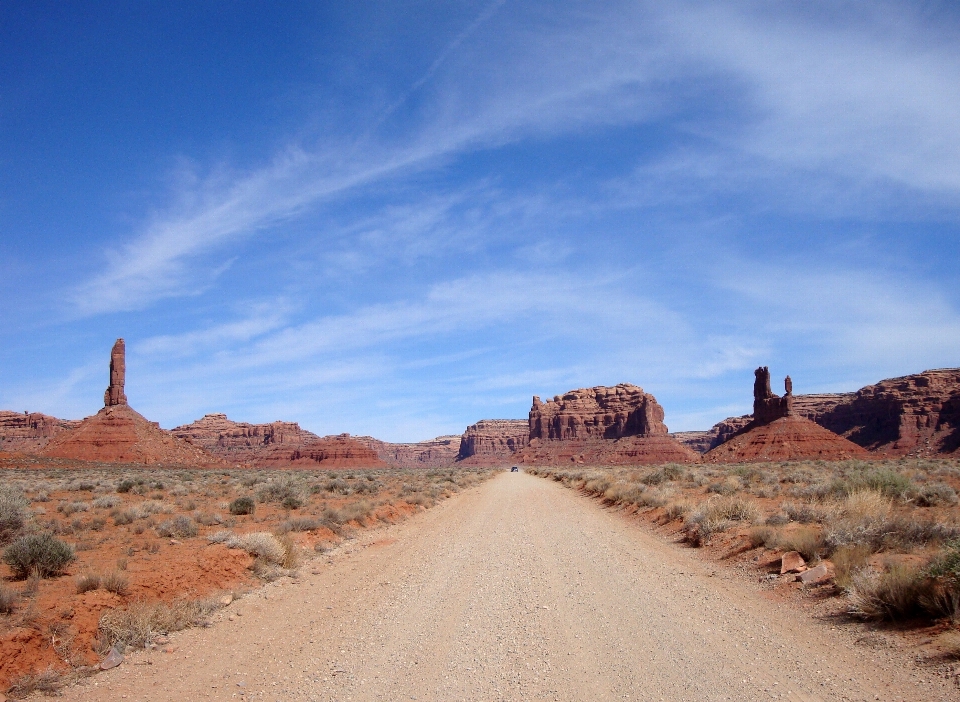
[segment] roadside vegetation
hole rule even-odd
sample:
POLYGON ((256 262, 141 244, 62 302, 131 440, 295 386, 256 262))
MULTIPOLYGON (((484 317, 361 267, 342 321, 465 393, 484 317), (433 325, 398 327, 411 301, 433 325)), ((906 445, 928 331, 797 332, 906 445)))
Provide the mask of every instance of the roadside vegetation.
MULTIPOLYGON (((654 467, 625 467, 529 468, 528 472, 569 485, 609 504, 633 510, 673 531, 694 547, 709 547, 726 556, 758 549, 756 561, 771 568, 779 566, 779 554, 796 550, 810 566, 825 562, 831 576, 824 583, 843 599, 849 615, 866 619, 893 621, 940 621, 950 625, 943 635, 943 648, 960 651, 960 555, 960 461, 905 459, 892 461, 800 462, 740 464, 727 466, 665 465, 654 467)), ((787 574, 779 582, 792 582, 795 576, 787 574)))
POLYGON ((484 468, 429 469, 247 470, 212 470, 84 464, 50 461, 46 467, 0 469, 0 691, 15 699, 35 691, 54 692, 64 679, 88 671, 114 647, 144 647, 174 631, 206 621, 227 592, 233 598, 265 581, 296 576, 298 565, 329 551, 364 528, 401 520, 489 477, 495 471, 484 468))

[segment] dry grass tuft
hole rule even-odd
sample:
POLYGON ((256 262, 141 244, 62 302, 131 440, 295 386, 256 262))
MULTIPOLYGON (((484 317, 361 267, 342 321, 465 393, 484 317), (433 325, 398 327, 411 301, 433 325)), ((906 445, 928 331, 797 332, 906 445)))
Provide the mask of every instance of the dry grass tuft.
POLYGON ((138 602, 125 609, 107 611, 100 618, 98 634, 98 652, 105 653, 112 647, 119 644, 136 648, 142 648, 149 644, 156 636, 203 624, 209 614, 221 606, 215 597, 208 600, 178 600, 170 604, 162 602, 138 602))
POLYGON ((6 694, 15 699, 23 699, 36 692, 49 696, 55 696, 65 684, 62 674, 51 669, 39 673, 23 675, 13 680, 6 694))
POLYGON ((852 576, 849 591, 851 604, 850 613, 866 619, 885 620, 893 621, 911 618, 924 613, 923 599, 929 592, 929 585, 920 570, 903 564, 892 564, 883 572, 878 574, 870 570, 863 569, 852 576))

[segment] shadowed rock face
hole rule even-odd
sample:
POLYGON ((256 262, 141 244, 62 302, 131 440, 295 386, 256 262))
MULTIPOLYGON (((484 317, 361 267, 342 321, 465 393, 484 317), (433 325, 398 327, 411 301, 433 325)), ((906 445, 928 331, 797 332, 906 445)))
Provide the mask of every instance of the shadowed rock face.
POLYGON ((110 367, 110 383, 104 394, 104 406, 109 407, 128 404, 124 391, 125 379, 125 340, 121 338, 116 340, 111 352, 110 367))
POLYGON ((753 421, 759 424, 767 424, 777 419, 791 415, 793 407, 792 382, 788 375, 785 380, 785 394, 782 398, 771 391, 770 382, 770 373, 768 367, 758 367, 755 372, 754 395, 754 406, 753 421))
POLYGON ((461 462, 466 461, 472 464, 507 461, 516 452, 528 444, 529 438, 529 422, 524 420, 508 420, 494 419, 492 420, 482 420, 468 427, 461 438, 457 461, 461 462))

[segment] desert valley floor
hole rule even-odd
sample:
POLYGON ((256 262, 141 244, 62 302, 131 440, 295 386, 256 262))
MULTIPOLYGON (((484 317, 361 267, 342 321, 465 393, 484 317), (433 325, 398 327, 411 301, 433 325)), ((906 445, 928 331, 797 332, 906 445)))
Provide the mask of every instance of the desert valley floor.
POLYGON ((627 515, 553 482, 524 473, 504 472, 400 523, 369 531, 302 569, 299 578, 278 580, 220 610, 212 627, 178 632, 167 649, 132 653, 123 664, 65 690, 63 700, 455 700, 956 700, 956 683, 905 662, 903 652, 883 645, 862 630, 804 614, 791 603, 767 597, 756 584, 695 556, 696 552, 650 533, 627 515))

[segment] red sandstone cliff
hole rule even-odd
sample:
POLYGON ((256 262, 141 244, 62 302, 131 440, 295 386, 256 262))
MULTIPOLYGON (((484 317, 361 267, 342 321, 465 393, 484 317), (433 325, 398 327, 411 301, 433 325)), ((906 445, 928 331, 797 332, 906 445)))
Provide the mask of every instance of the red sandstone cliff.
POLYGON ((461 436, 457 435, 445 435, 421 442, 411 443, 394 443, 386 442, 367 436, 355 437, 357 440, 375 451, 379 458, 387 464, 394 467, 427 468, 445 467, 450 465, 456 460, 460 450, 461 436))
POLYGON ((469 465, 492 465, 509 462, 514 454, 529 444, 529 420, 519 420, 489 419, 480 421, 468 427, 462 436, 457 461, 469 465))
POLYGON ((74 428, 80 424, 80 420, 65 420, 39 413, 22 413, 0 410, 0 450, 11 453, 35 454, 43 449, 52 438, 60 433, 74 428))
POLYGON ((610 465, 648 464, 670 462, 692 462, 698 459, 697 454, 668 435, 663 409, 652 395, 631 384, 620 384, 614 387, 599 386, 594 388, 573 390, 546 402, 534 397, 529 416, 529 445, 513 455, 516 462, 531 464, 575 462, 610 465))

